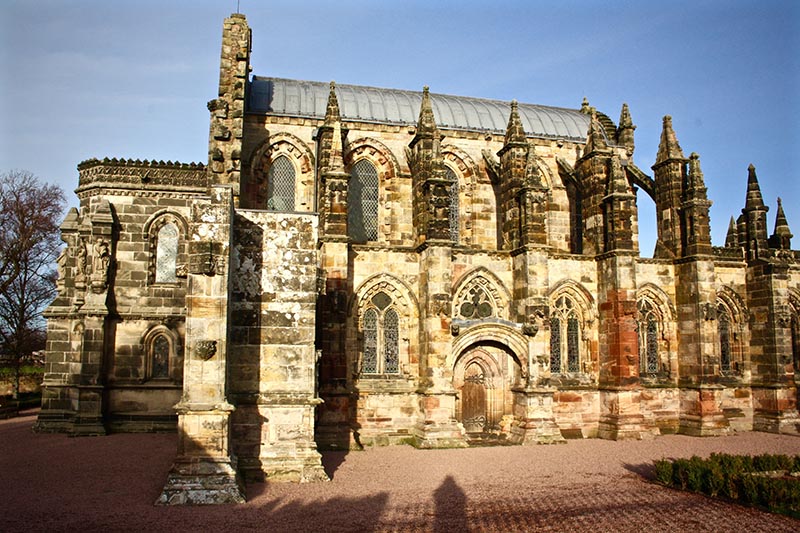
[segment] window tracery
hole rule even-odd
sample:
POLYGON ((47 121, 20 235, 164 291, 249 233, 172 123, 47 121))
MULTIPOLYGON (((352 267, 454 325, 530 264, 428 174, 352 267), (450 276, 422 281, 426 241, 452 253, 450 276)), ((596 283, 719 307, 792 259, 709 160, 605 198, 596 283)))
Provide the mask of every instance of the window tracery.
POLYGON ((716 317, 720 359, 719 360, 721 374, 734 376, 743 374, 744 369, 744 337, 745 327, 743 310, 737 306, 735 300, 731 299, 732 290, 729 294, 724 291, 718 291, 718 296, 716 308, 716 317))
POLYGON ((459 244, 459 184, 457 175, 448 165, 446 168, 446 177, 452 184, 450 188, 449 222, 450 228, 450 235, 451 241, 455 244, 459 244))
POLYGON ((369 301, 366 308, 363 312, 362 326, 363 338, 363 349, 361 370, 362 374, 399 374, 399 316, 393 305, 393 299, 386 293, 382 291, 374 295, 369 301))
POLYGON ((646 299, 641 299, 638 304, 638 325, 641 372, 647 374, 652 374, 660 372, 659 336, 663 328, 655 307, 653 303, 646 299))
POLYGON ((790 327, 792 354, 792 360, 795 376, 795 380, 800 380, 800 298, 797 298, 795 293, 790 295, 790 327))
POLYGON ((483 286, 476 284, 472 284, 463 294, 458 306, 459 317, 468 320, 476 320, 486 318, 494 315, 494 306, 491 298, 483 286))
POLYGON ((376 167, 368 159, 360 159, 353 166, 351 170, 351 178, 348 190, 348 233, 353 242, 360 243, 377 240, 379 183, 376 167))
POLYGON ((550 318, 550 369, 552 373, 581 372, 581 320, 577 306, 569 296, 563 295, 556 299, 555 304, 551 307, 550 318))

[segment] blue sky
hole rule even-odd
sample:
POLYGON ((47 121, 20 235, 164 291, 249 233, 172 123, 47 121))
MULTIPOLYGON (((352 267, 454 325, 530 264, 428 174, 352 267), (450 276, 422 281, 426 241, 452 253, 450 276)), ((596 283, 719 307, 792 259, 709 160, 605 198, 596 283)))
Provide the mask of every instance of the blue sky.
MULTIPOLYGON (((556 2, 512 1, 323 1, 240 0, 253 32, 253 74, 407 89, 430 85, 432 92, 483 97, 576 108, 584 97, 616 121, 623 101, 628 103, 637 129, 634 162, 648 173, 655 157, 663 115, 670 114, 684 153, 699 152, 712 206, 713 243, 722 245, 729 218, 743 208, 748 164, 755 164, 769 212, 769 230, 773 227, 777 196, 782 197, 789 222, 797 236, 792 247, 800 249, 800 167, 792 162, 800 147, 800 2, 788 0, 728 1, 614 2, 563 0, 556 2)), ((222 19, 236 10, 236 0, 194 1, 89 1, 3 0, 0 4, 0 171, 21 167, 70 191, 77 185, 76 163, 93 156, 206 162, 208 116, 205 103, 216 96, 222 19)), ((652 253, 654 218, 652 203, 640 193, 643 256, 652 253)))

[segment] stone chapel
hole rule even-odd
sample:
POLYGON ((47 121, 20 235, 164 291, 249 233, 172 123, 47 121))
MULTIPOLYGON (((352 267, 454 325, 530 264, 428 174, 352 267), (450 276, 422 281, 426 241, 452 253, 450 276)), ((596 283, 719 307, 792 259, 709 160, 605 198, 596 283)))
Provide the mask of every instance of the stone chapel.
POLYGON ((711 246, 708 195, 697 153, 685 154, 666 115, 655 164, 649 171, 634 164, 634 124, 624 104, 617 123, 587 103, 575 109, 401 90, 255 76, 250 75, 251 31, 243 14, 224 20, 218 96, 209 102, 210 126, 207 163, 93 159, 78 164, 80 208, 70 210, 60 228, 67 247, 59 260, 59 295, 49 308, 46 371, 37 431, 92 435, 120 432, 179 431, 177 456, 159 503, 218 503, 243 501, 241 479, 326 480, 318 449, 404 444, 425 448, 468 446, 471 442, 555 443, 574 438, 640 439, 668 433, 708 436, 749 430, 800 434, 796 395, 800 378, 800 251, 790 250, 791 232, 780 202, 771 226, 753 165, 742 180, 743 210, 731 220, 725 246, 711 246), (658 240, 653 259, 639 256, 637 194, 650 195, 656 206, 658 240))

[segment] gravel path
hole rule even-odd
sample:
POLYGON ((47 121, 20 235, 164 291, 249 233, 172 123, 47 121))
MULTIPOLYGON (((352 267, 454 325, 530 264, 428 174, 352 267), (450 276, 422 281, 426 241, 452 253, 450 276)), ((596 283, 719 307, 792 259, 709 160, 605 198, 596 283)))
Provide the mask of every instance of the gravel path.
POLYGON ((714 452, 745 453, 800 453, 800 438, 752 432, 724 438, 661 437, 651 441, 615 442, 596 440, 570 441, 565 445, 421 451, 408 447, 379 448, 361 452, 325 452, 324 465, 333 478, 330 483, 300 484, 251 484, 247 490, 248 503, 237 506, 181 507, 154 507, 176 450, 176 435, 117 434, 105 437, 76 438, 31 432, 34 415, 0 421, 0 531, 198 531, 258 530, 276 532, 395 531, 399 532, 532 531, 602 532, 607 531, 800 531, 800 521, 700 496, 667 489, 646 481, 654 458, 704 456, 714 452))

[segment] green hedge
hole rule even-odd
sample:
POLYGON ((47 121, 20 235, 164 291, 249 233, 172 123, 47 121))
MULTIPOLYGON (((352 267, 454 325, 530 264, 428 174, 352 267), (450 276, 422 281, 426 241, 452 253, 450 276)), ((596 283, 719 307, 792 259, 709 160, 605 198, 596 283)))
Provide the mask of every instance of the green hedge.
POLYGON ((755 456, 742 456, 723 454, 712 454, 707 460, 693 455, 690 459, 662 460, 655 461, 655 477, 658 482, 671 487, 705 494, 715 497, 722 497, 765 508, 770 511, 800 518, 800 455, 794 456, 766 454, 755 456))

